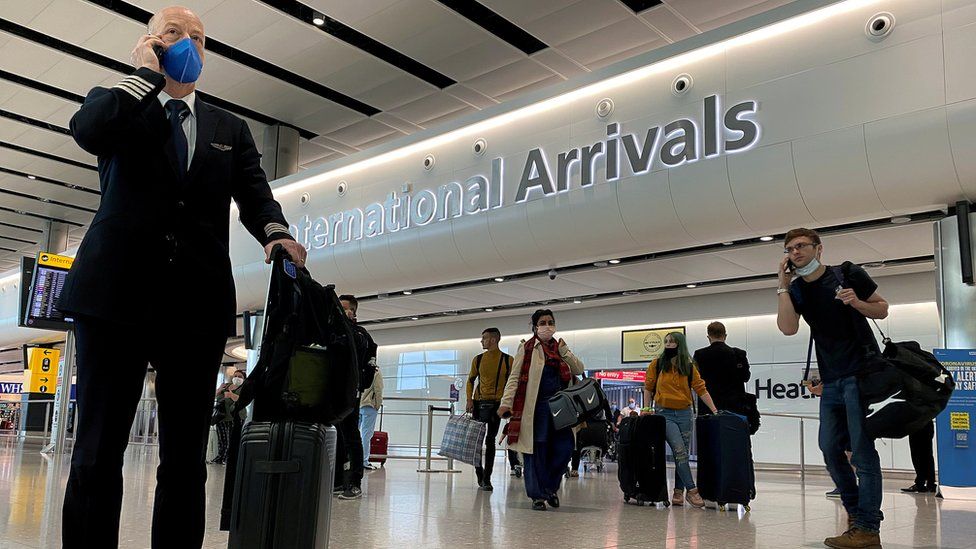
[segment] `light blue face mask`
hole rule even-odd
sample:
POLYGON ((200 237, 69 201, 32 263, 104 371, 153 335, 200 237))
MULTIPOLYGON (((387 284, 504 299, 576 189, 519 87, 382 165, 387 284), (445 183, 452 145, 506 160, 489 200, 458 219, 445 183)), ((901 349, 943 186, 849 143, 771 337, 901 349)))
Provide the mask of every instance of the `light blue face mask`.
POLYGON ((814 257, 810 262, 810 263, 803 267, 798 267, 795 269, 795 273, 800 276, 808 276, 814 273, 821 265, 819 261, 814 257))
POLYGON ((168 76, 181 83, 191 83, 196 81, 202 72, 203 62, 192 38, 184 38, 170 46, 162 56, 162 66, 168 76))

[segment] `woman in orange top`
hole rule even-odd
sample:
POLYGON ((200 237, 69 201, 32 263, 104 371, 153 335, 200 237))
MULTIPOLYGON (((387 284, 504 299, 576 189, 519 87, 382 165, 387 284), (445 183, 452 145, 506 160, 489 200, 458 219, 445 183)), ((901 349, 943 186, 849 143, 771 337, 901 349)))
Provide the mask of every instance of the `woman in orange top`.
MULTIPOLYGON (((649 365, 645 382, 644 403, 654 402, 653 412, 664 416, 667 422, 666 437, 676 464, 672 505, 683 506, 685 490, 690 504, 696 507, 704 507, 704 502, 698 492, 688 462, 688 450, 693 422, 692 398, 691 389, 695 390, 702 402, 716 414, 717 410, 689 353, 684 335, 679 332, 671 332, 665 338, 665 348, 663 353, 649 365)), ((642 413, 653 413, 648 408, 642 413)))

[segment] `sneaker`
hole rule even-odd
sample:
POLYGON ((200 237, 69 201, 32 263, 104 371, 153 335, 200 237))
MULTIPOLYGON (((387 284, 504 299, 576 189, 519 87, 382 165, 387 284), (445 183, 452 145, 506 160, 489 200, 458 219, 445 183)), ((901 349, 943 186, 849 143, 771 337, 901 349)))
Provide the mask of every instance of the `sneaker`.
POLYGON ((516 478, 521 478, 523 475, 523 466, 521 465, 516 465, 514 469, 513 468, 513 473, 516 478))
POLYGON ((572 478, 577 478, 580 476, 578 470, 571 470, 569 473, 569 477, 572 478))
POLYGON ((550 507, 555 508, 559 508, 560 506, 560 502, 558 496, 554 495, 550 497, 546 500, 546 501, 550 507))
POLYGON ((839 488, 836 488, 831 491, 825 493, 826 498, 838 499, 842 496, 841 495, 839 488))
POLYGON ((365 463, 363 466, 365 470, 374 470, 377 468, 371 463, 365 463))
POLYGON ((826 538, 823 543, 828 547, 839 549, 882 549, 879 533, 869 533, 859 528, 855 527, 838 536, 826 538))
POLYGON ((698 488, 687 490, 687 500, 689 504, 697 508, 701 508, 705 505, 703 500, 699 493, 698 488))
POLYGON ((672 497, 671 504, 675 506, 683 506, 684 502, 684 491, 682 490, 674 489, 672 497))
POLYGON ((347 500, 360 499, 362 496, 362 490, 358 487, 353 486, 348 488, 339 495, 337 499, 343 500, 347 500))
POLYGON ((900 492, 907 493, 923 493, 928 491, 927 487, 923 484, 916 483, 907 488, 902 488, 900 492))
POLYGON ((490 481, 491 480, 487 480, 483 482, 481 486, 481 490, 488 492, 492 492, 493 491, 493 487, 490 481))
POLYGON ((539 499, 533 501, 532 509, 538 511, 546 511, 547 509, 545 500, 539 499))

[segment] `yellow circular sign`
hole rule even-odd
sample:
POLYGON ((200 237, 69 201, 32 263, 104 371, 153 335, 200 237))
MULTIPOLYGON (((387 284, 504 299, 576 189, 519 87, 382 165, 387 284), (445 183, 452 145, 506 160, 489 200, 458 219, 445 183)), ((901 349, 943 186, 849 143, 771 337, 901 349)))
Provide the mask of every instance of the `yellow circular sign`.
POLYGON ((643 346, 646 352, 650 354, 658 354, 664 343, 664 339, 660 334, 652 332, 643 337, 643 346))

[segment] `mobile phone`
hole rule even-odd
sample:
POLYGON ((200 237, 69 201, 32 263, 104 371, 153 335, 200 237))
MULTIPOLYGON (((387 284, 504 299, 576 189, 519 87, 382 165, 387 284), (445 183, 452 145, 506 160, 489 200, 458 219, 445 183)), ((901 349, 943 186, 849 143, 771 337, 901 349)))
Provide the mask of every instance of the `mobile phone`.
POLYGON ((160 63, 162 63, 165 52, 165 49, 161 46, 157 45, 153 45, 153 49, 160 63))
POLYGON ((791 261, 793 260, 788 260, 786 266, 786 271, 790 273, 791 273, 795 272, 796 268, 795 264, 791 261))

